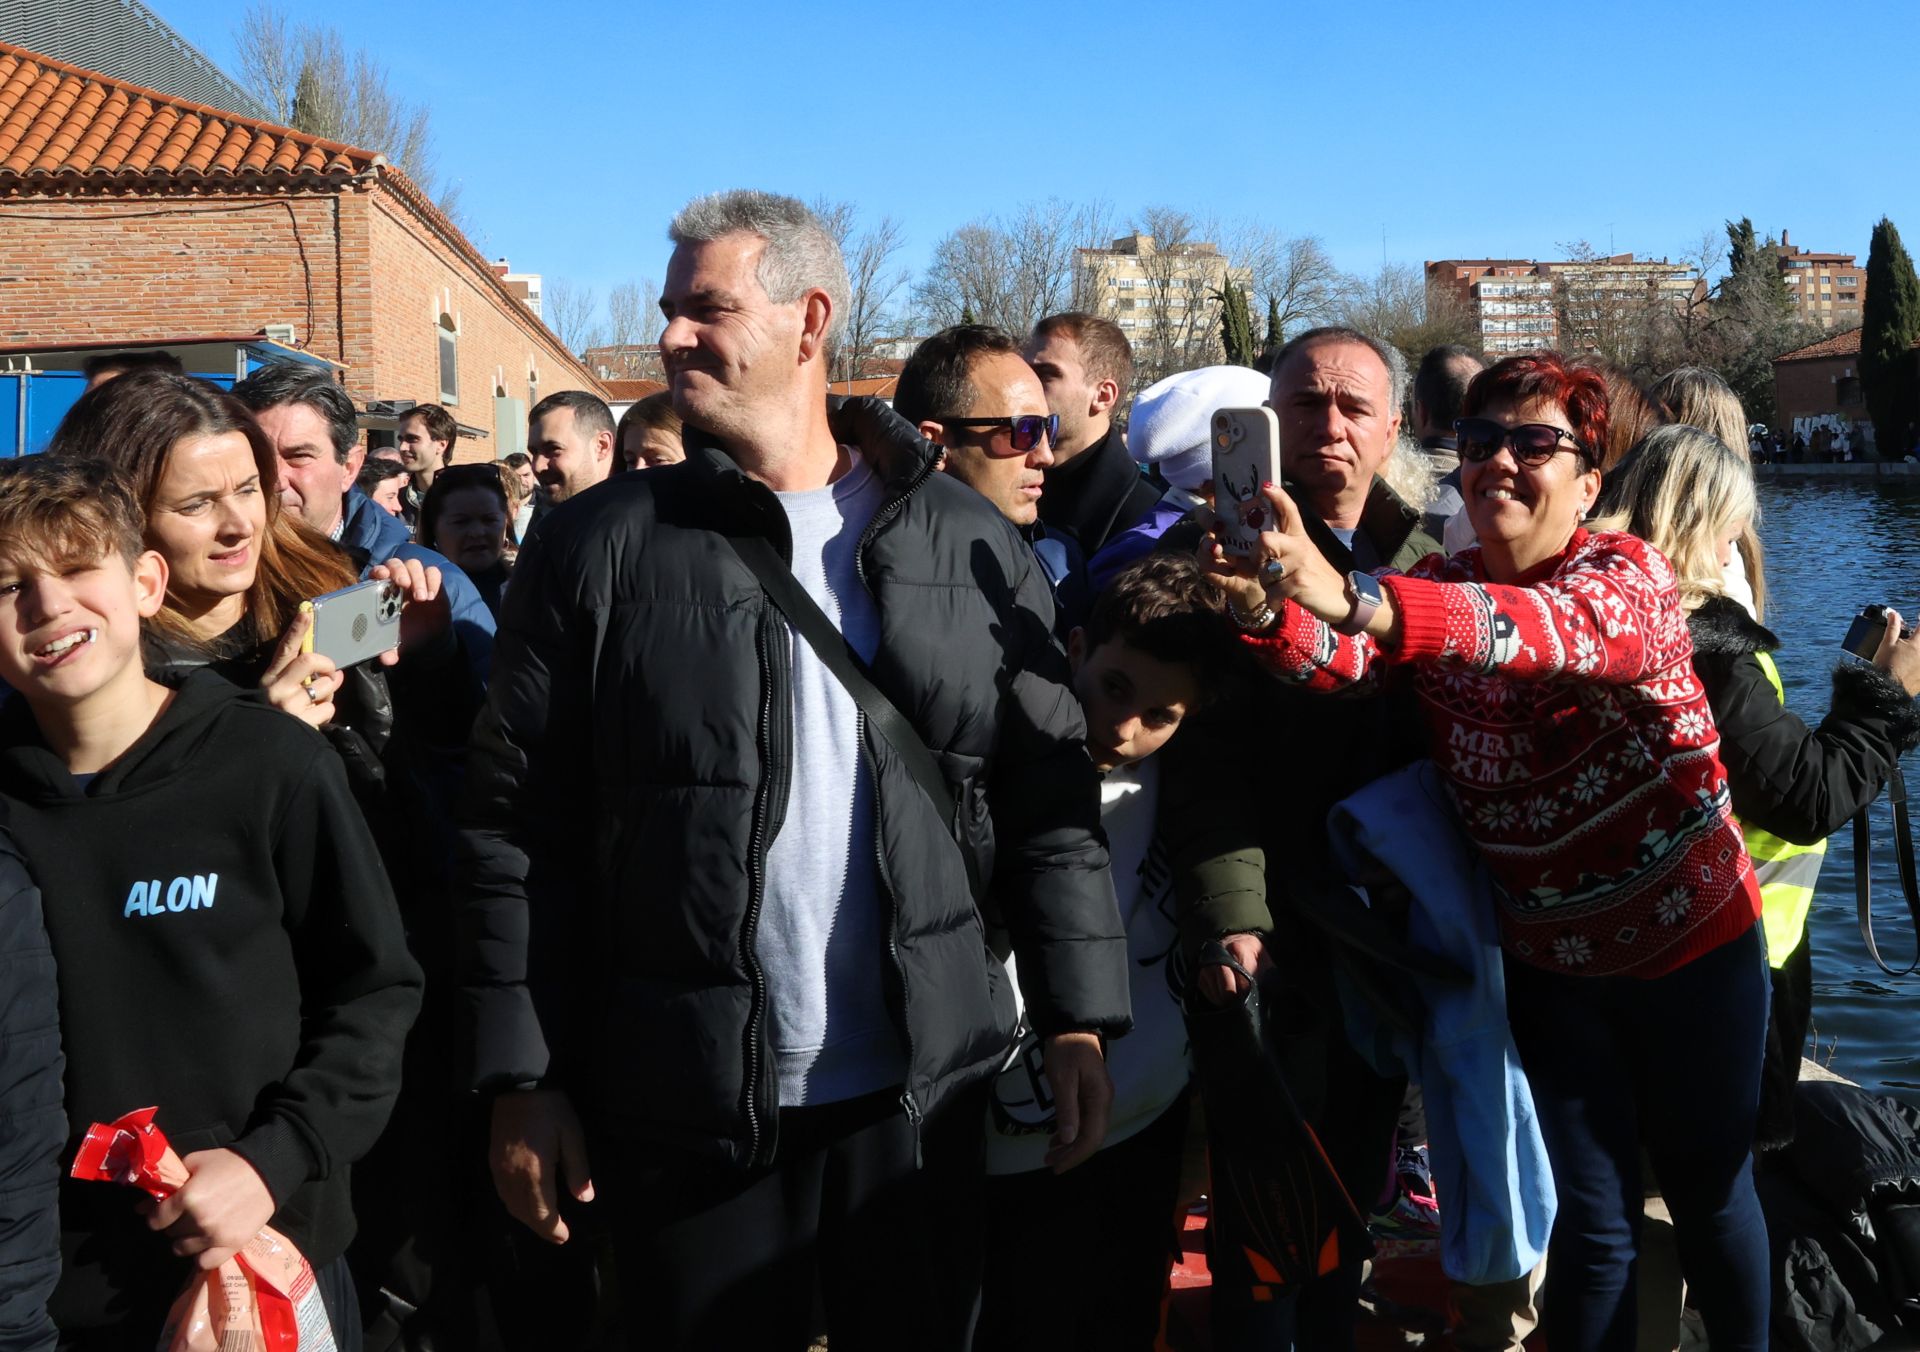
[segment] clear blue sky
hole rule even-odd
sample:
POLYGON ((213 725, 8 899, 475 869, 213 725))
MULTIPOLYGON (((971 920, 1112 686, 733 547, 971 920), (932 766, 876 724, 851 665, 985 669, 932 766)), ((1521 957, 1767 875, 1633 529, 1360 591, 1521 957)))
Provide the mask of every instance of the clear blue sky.
MULTIPOLYGON (((1107 198, 1121 215, 1158 203, 1320 236, 1345 271, 1373 271, 1384 256, 1401 263, 1456 256, 1553 257, 1565 241, 1676 258, 1725 219, 1749 215, 1763 235, 1789 228, 1796 245, 1865 254, 1871 224, 1886 213, 1920 245, 1920 117, 1911 98, 1920 6, 1903 0, 1848 5, 1690 0, 1624 4, 1217 2, 1187 8, 1138 0, 848 4, 722 0, 508 4, 498 0, 336 0, 304 9, 381 54, 399 91, 432 107, 442 172, 459 180, 480 247, 522 269, 598 287, 664 271, 666 221, 689 196, 734 185, 833 196, 903 220, 915 270, 941 234, 1023 200, 1107 198)), ((147 0, 162 17, 231 72, 236 0, 147 0)))

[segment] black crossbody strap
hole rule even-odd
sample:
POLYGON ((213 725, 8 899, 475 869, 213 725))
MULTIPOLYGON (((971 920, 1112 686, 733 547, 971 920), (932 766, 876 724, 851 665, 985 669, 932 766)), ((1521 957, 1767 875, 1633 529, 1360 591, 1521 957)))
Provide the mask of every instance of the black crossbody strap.
POLYGON ((1894 970, 1881 955, 1872 932, 1871 842, 1868 813, 1864 809, 1854 818, 1854 854, 1855 886, 1859 928, 1869 956, 1885 972, 1893 976, 1905 976, 1920 968, 1920 873, 1917 869, 1909 819, 1906 787, 1899 766, 1895 763, 1888 781, 1888 794, 1892 812, 1896 863, 1907 905, 1916 928, 1916 957, 1905 969, 1894 970))
POLYGON ((952 834, 963 860, 971 893, 977 901, 981 896, 978 864, 961 831, 960 801, 918 733, 868 675, 864 663, 837 628, 801 586, 770 541, 760 536, 725 536, 730 546, 757 578, 768 597, 851 696, 869 723, 894 749, 952 834))

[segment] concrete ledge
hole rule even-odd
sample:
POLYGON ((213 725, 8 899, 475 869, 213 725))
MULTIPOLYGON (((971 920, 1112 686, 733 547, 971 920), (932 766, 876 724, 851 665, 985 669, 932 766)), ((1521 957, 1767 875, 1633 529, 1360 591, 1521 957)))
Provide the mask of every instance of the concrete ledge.
POLYGON ((1901 462, 1857 462, 1830 464, 1770 464, 1753 466, 1757 478, 1819 477, 1920 477, 1920 463, 1901 462))

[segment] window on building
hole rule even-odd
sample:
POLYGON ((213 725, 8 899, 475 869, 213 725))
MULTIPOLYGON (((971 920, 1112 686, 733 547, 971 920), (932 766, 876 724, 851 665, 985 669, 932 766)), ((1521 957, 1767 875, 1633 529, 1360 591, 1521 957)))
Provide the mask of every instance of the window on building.
POLYGON ((451 315, 442 312, 439 318, 437 333, 439 349, 439 402, 444 405, 458 405, 458 333, 455 322, 451 315))
POLYGON ((1857 276, 1853 275, 1842 275, 1837 278, 1838 284, 1844 287, 1853 287, 1857 285, 1857 276))
POLYGON ((1839 292, 1838 299, 1843 302, 1852 302, 1857 303, 1858 299, 1858 292, 1839 292))
POLYGON ((1860 380, 1856 377, 1848 376, 1836 378, 1836 400, 1839 406, 1854 406, 1864 403, 1860 380))

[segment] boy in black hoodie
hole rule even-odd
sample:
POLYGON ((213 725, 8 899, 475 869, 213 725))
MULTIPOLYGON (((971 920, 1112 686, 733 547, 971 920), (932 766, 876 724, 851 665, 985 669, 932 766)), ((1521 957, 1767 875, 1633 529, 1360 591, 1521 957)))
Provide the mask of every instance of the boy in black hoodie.
POLYGON ((195 672, 174 688, 148 680, 141 663, 140 624, 160 610, 168 572, 159 554, 142 551, 140 509, 105 464, 35 456, 0 466, 0 678, 18 693, 0 713, 0 786, 15 837, 40 885, 57 968, 70 1132, 150 1104, 192 1176, 176 1195, 156 1205, 99 1184, 66 1182, 60 1203, 64 1270, 51 1307, 67 1347, 151 1345, 168 1305, 197 1266, 211 1269, 269 1222, 311 1260, 343 1350, 360 1343, 341 1254, 353 1230, 347 1169, 380 1135, 398 1087, 401 1047, 420 1000, 420 972, 409 955, 391 890, 337 758, 315 731, 213 675, 195 672))

